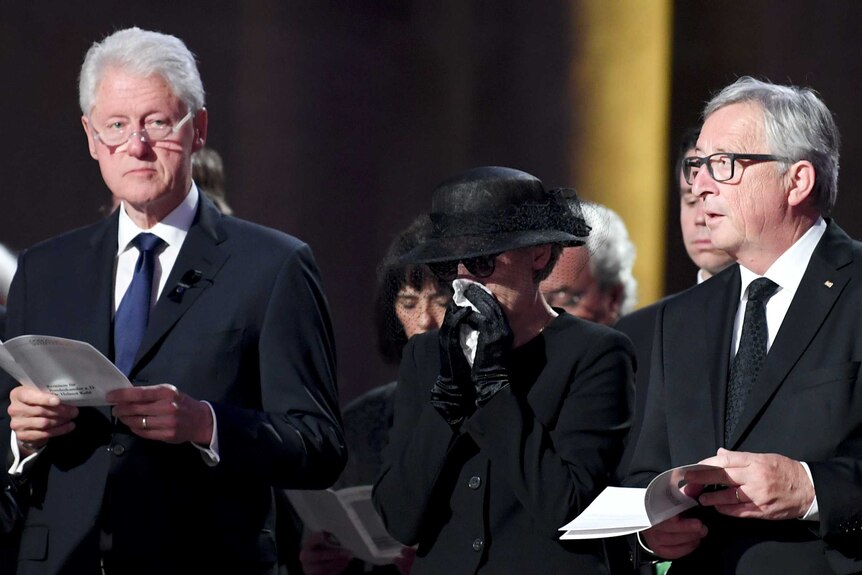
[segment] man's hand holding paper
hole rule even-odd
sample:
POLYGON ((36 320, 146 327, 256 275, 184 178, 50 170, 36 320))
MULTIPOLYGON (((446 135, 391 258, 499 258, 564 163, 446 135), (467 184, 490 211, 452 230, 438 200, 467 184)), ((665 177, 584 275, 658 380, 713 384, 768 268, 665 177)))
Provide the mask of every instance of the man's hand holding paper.
POLYGON ((71 432, 75 427, 74 419, 78 416, 78 408, 74 406, 63 404, 58 397, 48 392, 26 386, 20 386, 13 389, 10 393, 10 404, 8 411, 10 418, 10 427, 15 434, 22 452, 25 456, 36 451, 45 445, 50 438, 64 435, 71 432))
POLYGON ((701 540, 708 534, 708 528, 698 519, 677 515, 654 526, 640 533, 639 536, 644 545, 654 554, 665 559, 673 560, 687 555, 694 551, 700 544, 701 540))
POLYGON ((201 445, 209 445, 213 435, 213 415, 208 405, 196 400, 169 384, 133 387, 114 390, 108 393, 107 400, 114 405, 113 414, 132 430, 135 434, 145 438, 173 443, 181 443, 189 441, 201 445))
POLYGON ((698 500, 701 505, 714 507, 720 513, 733 517, 781 520, 801 518, 807 513, 815 497, 814 487, 801 463, 782 455, 741 452, 735 452, 720 448, 715 456, 705 459, 701 463, 720 467, 720 469, 705 469, 693 470, 686 473, 686 493, 692 495, 692 491, 702 485, 717 484, 728 485, 727 489, 700 494, 698 500))

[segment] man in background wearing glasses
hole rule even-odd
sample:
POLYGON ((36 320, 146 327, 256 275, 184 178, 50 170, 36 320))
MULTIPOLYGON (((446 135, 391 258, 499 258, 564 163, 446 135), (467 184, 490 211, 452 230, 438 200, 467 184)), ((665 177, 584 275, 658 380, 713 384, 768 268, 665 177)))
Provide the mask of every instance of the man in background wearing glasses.
POLYGON ((685 491, 699 499, 700 508, 693 514, 674 517, 640 534, 642 545, 672 562, 671 573, 848 573, 862 570, 858 522, 862 519, 862 388, 859 381, 862 335, 859 308, 862 301, 862 248, 827 217, 837 196, 839 135, 830 111, 812 90, 771 84, 745 77, 724 89, 707 104, 694 156, 684 159, 683 173, 702 205, 712 242, 739 262, 696 287, 666 301, 658 313, 645 416, 626 483, 642 486, 663 469, 700 461, 718 468, 687 473, 685 491))
POLYGON ((614 326, 620 318, 633 310, 637 303, 637 282, 633 274, 636 251, 623 220, 616 212, 601 204, 583 201, 582 209, 591 231, 584 246, 565 248, 553 270, 540 286, 543 296, 552 307, 560 308, 577 317, 605 325, 614 326))
POLYGON ((203 88, 193 55, 178 38, 134 28, 114 33, 88 50, 80 75, 80 100, 89 150, 121 208, 102 222, 37 245, 23 255, 9 298, 8 335, 43 334, 85 340, 111 358, 134 385, 108 394, 109 407, 72 407, 50 394, 5 382, 10 420, 3 420, 4 440, 11 448, 11 478, 26 495, 27 514, 19 552, 18 574, 177 573, 274 573, 277 564, 272 500, 274 487, 325 488, 338 477, 345 460, 336 393, 334 346, 327 308, 310 248, 296 238, 220 214, 192 182, 191 155, 204 146, 208 129, 203 88))

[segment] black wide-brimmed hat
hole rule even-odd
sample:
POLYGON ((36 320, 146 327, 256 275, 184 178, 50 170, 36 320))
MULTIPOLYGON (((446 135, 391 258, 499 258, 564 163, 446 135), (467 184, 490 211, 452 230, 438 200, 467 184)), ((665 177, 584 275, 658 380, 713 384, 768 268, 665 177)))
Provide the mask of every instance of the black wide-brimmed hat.
POLYGON ((542 244, 582 245, 590 230, 582 215, 578 198, 573 189, 558 189, 546 190, 539 179, 525 172, 505 167, 479 167, 457 174, 440 183, 433 192, 430 215, 431 232, 425 241, 399 258, 399 263, 430 263, 497 253, 542 244))

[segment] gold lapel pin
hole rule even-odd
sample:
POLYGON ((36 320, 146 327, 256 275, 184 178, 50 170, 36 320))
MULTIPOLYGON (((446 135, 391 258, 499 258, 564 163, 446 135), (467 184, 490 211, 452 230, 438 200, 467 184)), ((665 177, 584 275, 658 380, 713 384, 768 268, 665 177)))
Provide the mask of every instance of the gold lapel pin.
POLYGON ((829 280, 828 280, 824 282, 824 285, 829 288, 833 287, 833 282, 829 280))

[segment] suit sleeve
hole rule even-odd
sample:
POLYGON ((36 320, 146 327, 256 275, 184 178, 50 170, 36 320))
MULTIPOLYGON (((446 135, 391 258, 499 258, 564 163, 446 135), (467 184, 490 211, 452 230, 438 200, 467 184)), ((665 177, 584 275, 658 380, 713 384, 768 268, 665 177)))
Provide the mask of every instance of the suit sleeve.
MULTIPOLYGON (((501 391, 485 406, 477 411, 466 424, 466 428, 483 452, 488 454, 494 467, 500 469, 522 505, 534 519, 536 527, 546 536, 557 538, 559 528, 583 510, 607 484, 621 454, 624 438, 629 426, 629 388, 633 385, 632 348, 626 337, 616 332, 609 331, 589 343, 583 342, 584 349, 572 373, 554 373, 549 362, 552 377, 571 378, 560 385, 559 410, 554 422, 537 417, 526 398, 518 395, 509 387, 501 391)), ((577 355, 579 349, 573 348, 569 352, 577 355)))
POLYGON ((639 431, 637 437, 630 437, 629 442, 634 446, 627 449, 626 455, 631 457, 628 469, 621 470, 623 477, 623 485, 633 487, 646 487, 653 478, 671 466, 666 424, 664 378, 664 348, 662 338, 662 326, 665 309, 663 305, 658 311, 655 322, 650 367, 649 380, 646 385, 639 385, 639 388, 648 390, 642 419, 635 421, 634 428, 639 431))
MULTIPOLYGON (((218 421, 218 435, 221 463, 244 473, 266 478, 276 487, 317 489, 329 487, 336 479, 347 461, 337 400, 335 350, 328 308, 320 283, 318 271, 308 246, 302 245, 287 257, 276 277, 265 310, 258 341, 260 410, 255 410, 219 403, 213 405, 218 421)), ((254 381, 241 382, 251 387, 254 381)))
POLYGON ((436 485, 445 467, 449 451, 457 436, 430 403, 430 391, 439 368, 432 358, 436 357, 436 332, 413 337, 404 349, 395 396, 394 422, 389 445, 385 451, 383 469, 374 487, 373 501, 388 531, 398 540, 407 545, 418 544, 423 528, 430 528, 430 518, 435 510, 436 485))
MULTIPOLYGON (((857 421, 857 425, 852 433, 842 440, 835 450, 835 456, 825 461, 815 462, 807 462, 811 471, 814 482, 819 511, 819 533, 826 545, 826 556, 836 573, 856 573, 862 568, 862 431, 857 421)), ((861 368, 857 368, 854 385, 858 386, 862 380, 861 368)))

